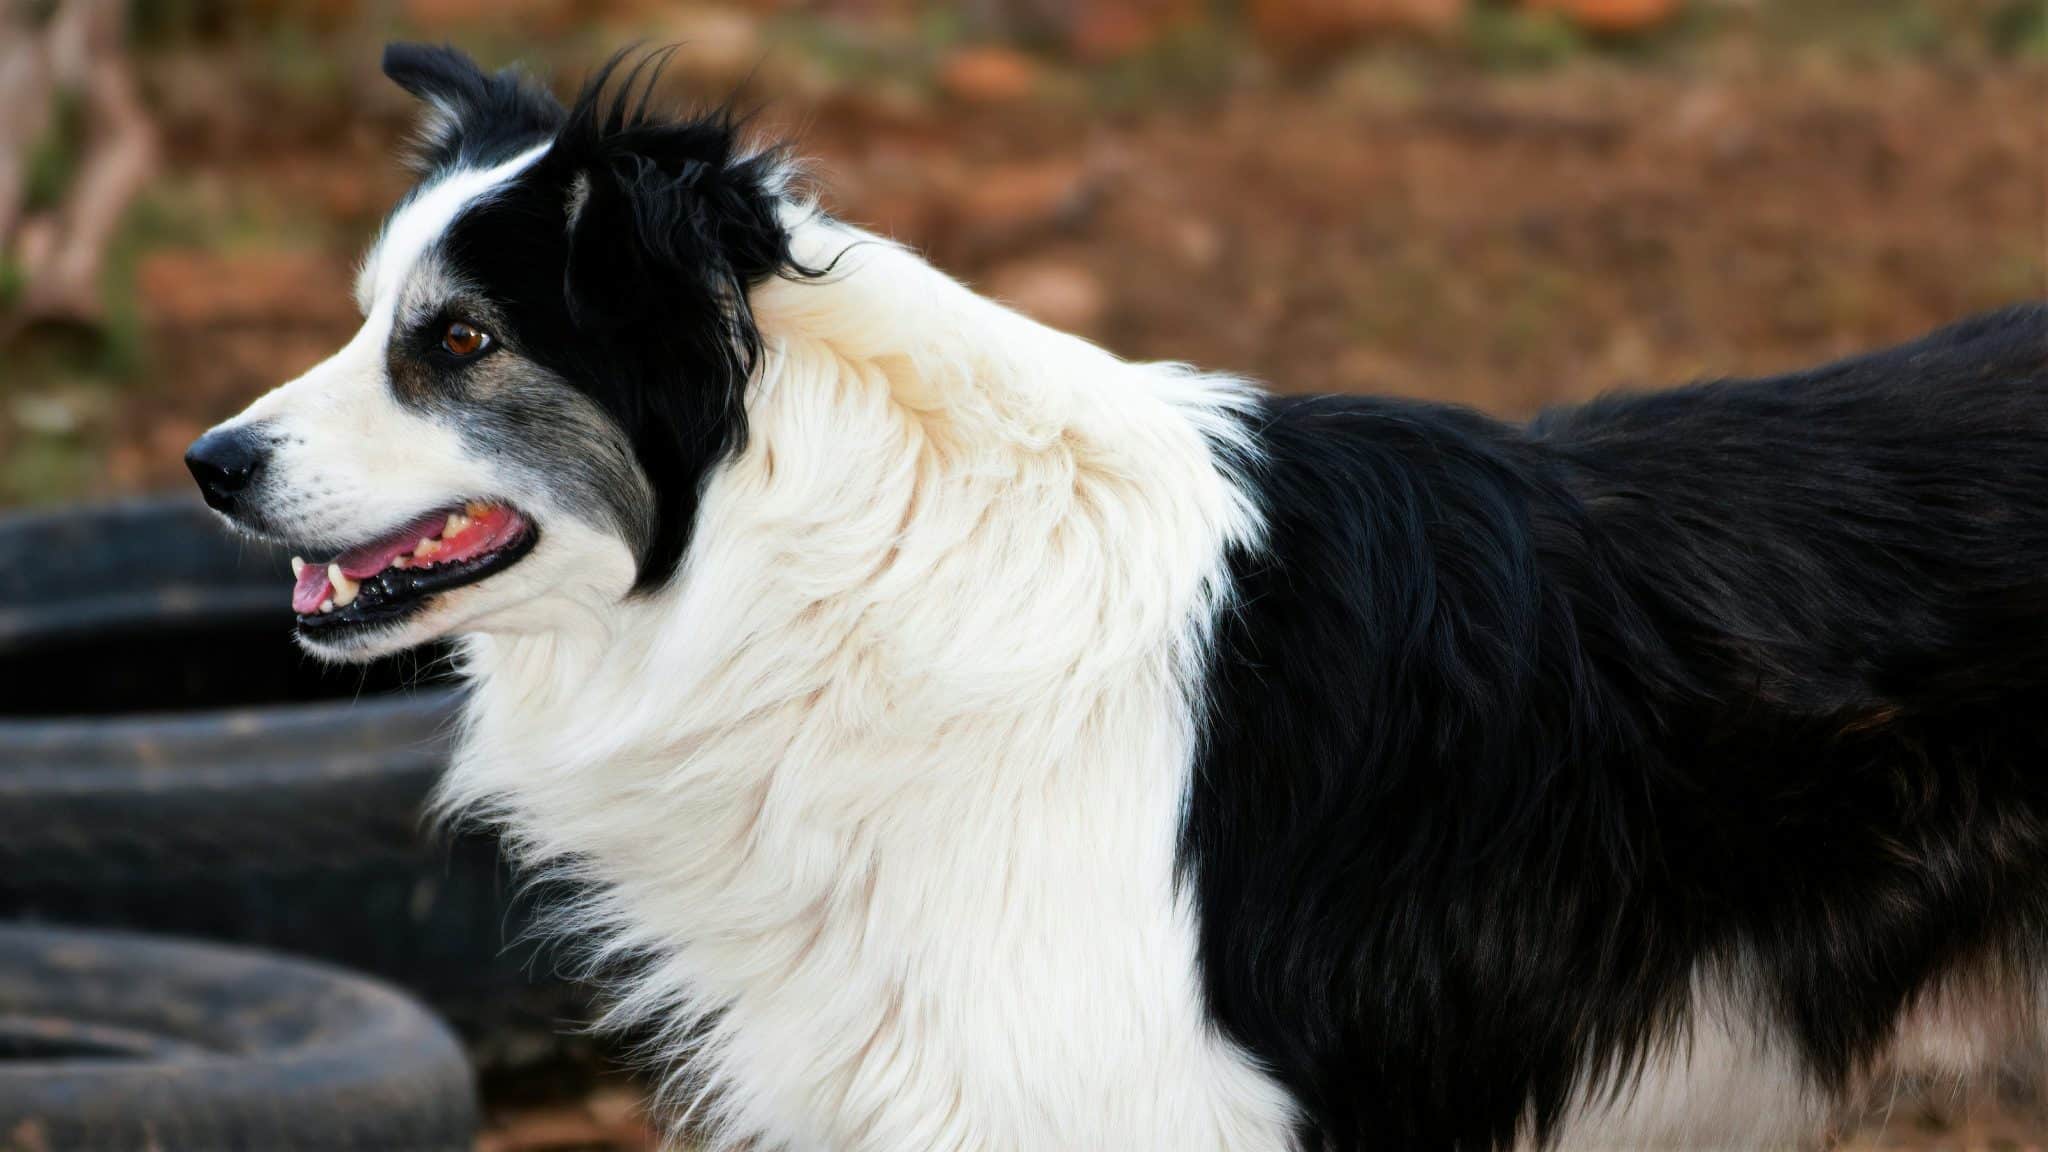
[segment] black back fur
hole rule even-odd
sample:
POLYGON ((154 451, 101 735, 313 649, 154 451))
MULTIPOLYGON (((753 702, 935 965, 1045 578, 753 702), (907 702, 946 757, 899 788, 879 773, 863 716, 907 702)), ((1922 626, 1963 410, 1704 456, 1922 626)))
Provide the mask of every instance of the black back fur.
POLYGON ((1877 1054, 1915 993, 1958 965, 2037 961, 2048 930, 2048 309, 2031 306, 1982 317, 1906 346, 1799 375, 1607 399, 1517 427, 1423 403, 1341 398, 1267 401, 1255 480, 1269 525, 1267 547, 1232 558, 1238 604, 1221 619, 1209 676, 1207 738, 1184 827, 1183 866, 1199 902, 1205 993, 1226 1031, 1272 1068, 1305 1107, 1308 1148, 1507 1149, 1521 1131, 1547 1137, 1579 1093, 1625 1080, 1682 1025, 1693 973, 1729 965, 1821 1087, 1840 1087, 1877 1054))

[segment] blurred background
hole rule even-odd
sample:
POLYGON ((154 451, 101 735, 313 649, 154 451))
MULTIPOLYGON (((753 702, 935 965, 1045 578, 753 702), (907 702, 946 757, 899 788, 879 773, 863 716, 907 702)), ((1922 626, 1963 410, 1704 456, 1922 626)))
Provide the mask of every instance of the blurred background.
MULTIPOLYGON (((407 180, 395 156, 414 109, 378 72, 379 48, 392 37, 451 41, 490 65, 521 62, 564 89, 621 45, 681 42, 669 83, 678 102, 733 98, 807 155, 832 210, 913 244, 972 285, 1129 357, 1177 359, 1252 375, 1283 391, 1378 390, 1466 403, 1509 416, 1619 388, 1788 369, 1914 334, 1981 308, 2048 295, 2048 0, 1025 0, 676 3, 627 0, 0 0, 0 509, 182 486, 181 451, 199 430, 330 353, 354 330, 350 267, 407 180)), ((491 1087, 489 1148, 633 1147, 646 1139, 630 1084, 606 1080, 569 1098, 561 1080, 491 1087)), ((1946 1097, 1899 1108, 1860 1147, 2030 1147, 2042 1137, 1991 1106, 1946 1097)))
POLYGON ((405 179, 394 155, 413 108, 377 71, 380 44, 393 36, 453 41, 493 65, 519 61, 569 87, 598 59, 632 41, 685 43, 671 76, 678 99, 737 98, 809 154, 833 209, 907 241, 976 286, 1131 357, 1172 358, 1250 374, 1286 390, 1383 390, 1465 402, 1513 416, 1615 387, 1793 367, 1911 334, 1971 311, 2048 292, 2048 0, 975 0, 959 5, 902 0, 708 6, 637 0, 0 0, 0 505, 182 485, 179 452, 198 430, 329 353, 354 326, 347 272, 405 179))

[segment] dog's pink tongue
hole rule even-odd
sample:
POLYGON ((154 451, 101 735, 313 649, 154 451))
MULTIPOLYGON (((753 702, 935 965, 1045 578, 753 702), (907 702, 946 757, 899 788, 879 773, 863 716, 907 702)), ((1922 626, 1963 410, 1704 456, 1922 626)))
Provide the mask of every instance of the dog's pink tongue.
POLYGON ((303 615, 317 612, 321 604, 332 595, 326 566, 308 563, 297 576, 292 596, 292 608, 297 613, 303 615))
POLYGON ((380 541, 345 552, 335 559, 346 576, 358 580, 376 575, 384 570, 398 557, 412 552, 421 539, 436 536, 445 520, 445 514, 427 514, 404 528, 380 541))

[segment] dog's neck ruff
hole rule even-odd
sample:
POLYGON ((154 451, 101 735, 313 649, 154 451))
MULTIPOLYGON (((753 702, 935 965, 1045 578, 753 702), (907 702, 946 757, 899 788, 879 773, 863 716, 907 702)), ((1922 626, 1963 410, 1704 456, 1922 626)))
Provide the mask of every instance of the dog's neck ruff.
POLYGON ((735 1138, 808 1149, 1276 1149, 1288 1146, 1290 1104, 1201 1018, 1191 907, 1174 882, 1179 815, 1197 738, 1190 699, 1209 619, 1224 596, 1224 549, 1256 537, 1255 513, 1234 475, 1247 393, 1231 381, 1123 361, 979 298, 906 251, 809 214, 795 224, 796 255, 827 277, 761 285, 752 301, 767 353, 748 398, 749 444, 711 475, 683 572, 664 590, 560 618, 546 634, 472 638, 464 656, 476 689, 445 802, 497 818, 528 862, 583 881, 589 893, 561 925, 602 960, 634 962, 611 1021, 656 1026, 664 1039, 670 1101, 735 1138))

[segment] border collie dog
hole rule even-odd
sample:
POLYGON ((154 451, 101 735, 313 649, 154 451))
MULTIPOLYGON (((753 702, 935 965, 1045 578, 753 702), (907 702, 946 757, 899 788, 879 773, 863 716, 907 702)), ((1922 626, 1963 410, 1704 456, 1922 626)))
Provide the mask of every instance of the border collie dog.
POLYGON ((674 1118, 746 1148, 898 1150, 1754 1149, 1820 1145, 1896 1084, 2038 1068, 2048 987, 2048 308, 2015 308, 1805 374, 1606 399, 1515 425, 1425 402, 1283 397, 1176 365, 1133 364, 1011 312, 801 198, 782 153, 747 147, 730 115, 675 119, 648 111, 654 67, 608 68, 568 107, 515 72, 486 73, 452 49, 393 46, 384 69, 428 108, 418 186, 391 215, 355 286, 365 323, 334 356, 201 438, 187 458, 209 502, 238 527, 296 548, 298 642, 320 658, 353 662, 455 634, 472 692, 444 805, 494 821, 529 865, 579 886, 566 927, 624 974, 611 1021, 652 1030, 674 1118))

